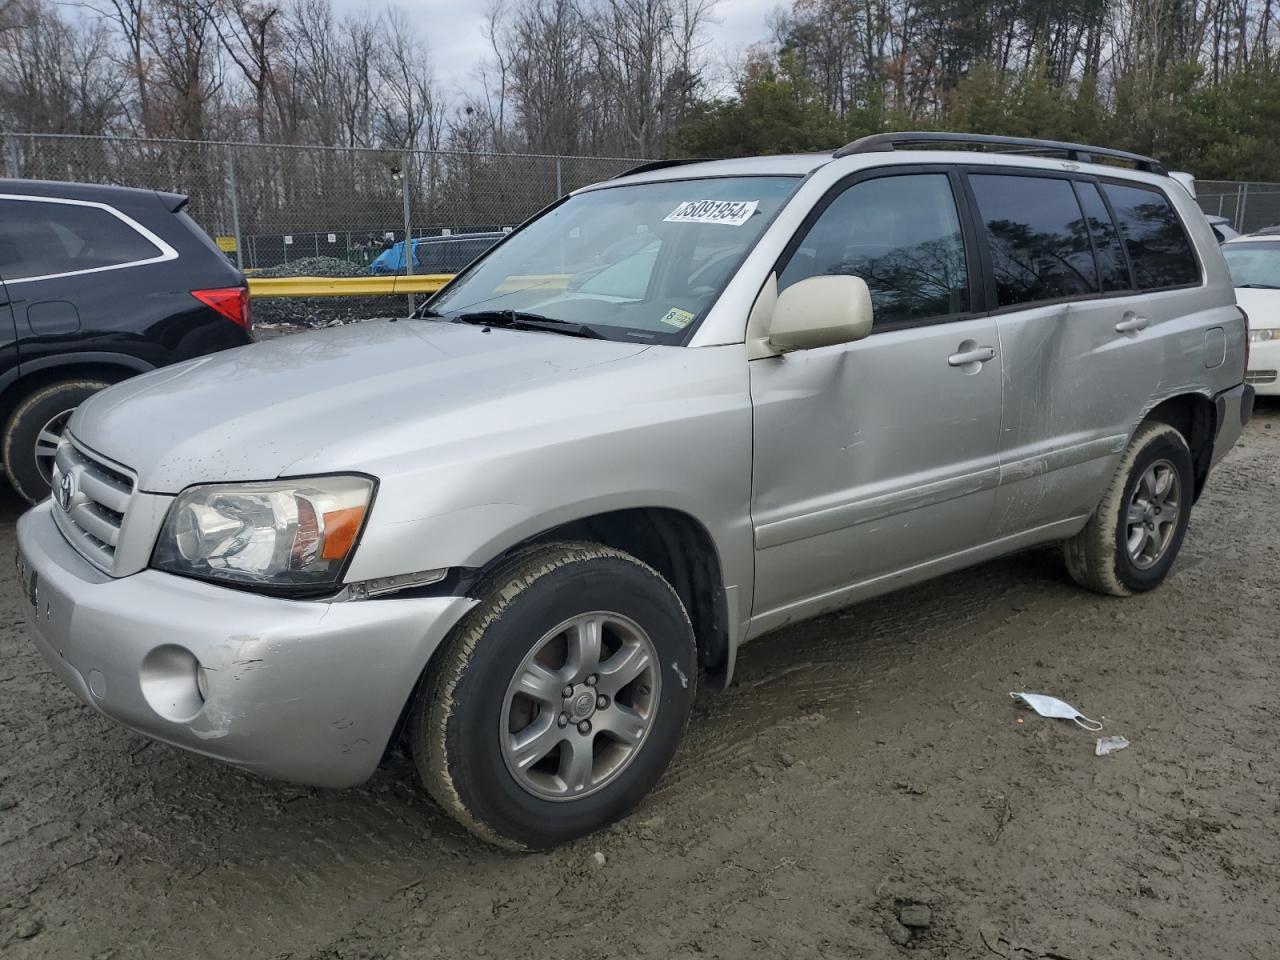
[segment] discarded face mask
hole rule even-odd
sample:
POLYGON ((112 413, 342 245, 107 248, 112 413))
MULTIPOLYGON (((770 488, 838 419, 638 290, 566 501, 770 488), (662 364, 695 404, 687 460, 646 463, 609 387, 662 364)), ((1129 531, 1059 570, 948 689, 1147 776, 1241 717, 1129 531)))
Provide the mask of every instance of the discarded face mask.
POLYGON ((1100 757, 1105 756, 1124 749, 1131 744, 1124 736, 1110 736, 1097 739, 1095 750, 1095 755, 1100 757))
POLYGON ((1071 705, 1059 699, 1047 695, 1021 692, 1011 692, 1010 695, 1014 700, 1023 702, 1039 715, 1049 718, 1067 719, 1071 720, 1084 729, 1095 732, 1102 729, 1103 724, 1086 717, 1071 705))

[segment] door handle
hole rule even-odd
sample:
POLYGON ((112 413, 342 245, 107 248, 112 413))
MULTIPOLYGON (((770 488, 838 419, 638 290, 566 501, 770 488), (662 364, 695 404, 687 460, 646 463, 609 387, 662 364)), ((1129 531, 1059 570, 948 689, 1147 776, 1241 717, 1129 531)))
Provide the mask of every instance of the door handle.
POLYGON ((1124 334, 1140 332, 1149 326, 1150 322, 1148 318, 1129 313, 1119 322, 1115 326, 1115 332, 1124 334))
POLYGON ((948 357, 948 364, 953 367, 961 367, 989 362, 997 355, 994 347, 987 346, 983 347, 973 347, 965 349, 966 345, 962 344, 962 351, 948 357))

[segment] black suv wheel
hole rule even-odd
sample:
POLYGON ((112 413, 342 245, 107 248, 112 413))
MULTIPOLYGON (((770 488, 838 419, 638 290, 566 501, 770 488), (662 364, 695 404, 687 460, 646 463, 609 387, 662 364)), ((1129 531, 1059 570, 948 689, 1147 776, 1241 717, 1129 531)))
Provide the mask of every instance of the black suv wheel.
POLYGON ((3 429, 2 454, 5 472, 14 489, 28 502, 35 503, 49 496, 51 474, 57 446, 74 409, 87 398, 109 384, 100 380, 85 379, 62 381, 47 385, 22 401, 10 416, 3 429))

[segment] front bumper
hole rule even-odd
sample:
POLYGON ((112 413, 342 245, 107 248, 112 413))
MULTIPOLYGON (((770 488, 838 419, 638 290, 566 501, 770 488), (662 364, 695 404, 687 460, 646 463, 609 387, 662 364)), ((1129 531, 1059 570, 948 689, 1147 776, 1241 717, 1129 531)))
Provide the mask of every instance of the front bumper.
POLYGON ((1247 381, 1253 385, 1259 395, 1280 396, 1280 340, 1251 343, 1247 381))
POLYGON ((154 738, 264 775, 317 786, 346 787, 365 781, 376 768, 405 704, 432 652, 475 601, 465 597, 391 599, 330 603, 269 598, 150 570, 115 580, 101 573, 76 552, 55 528, 48 501, 25 514, 18 522, 18 560, 25 613, 38 649, 61 678, 84 702, 127 727, 154 738), (203 695, 198 691, 196 663, 203 667, 203 695))

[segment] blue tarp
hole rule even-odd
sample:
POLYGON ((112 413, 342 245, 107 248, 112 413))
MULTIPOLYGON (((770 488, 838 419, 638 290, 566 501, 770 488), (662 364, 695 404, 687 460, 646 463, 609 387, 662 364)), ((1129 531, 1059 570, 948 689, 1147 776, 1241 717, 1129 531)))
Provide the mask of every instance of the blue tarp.
MULTIPOLYGON (((369 267, 370 273, 376 275, 399 274, 405 272, 405 242, 397 242, 374 259, 369 267)), ((422 241, 417 239, 414 243, 414 267, 416 272, 422 264, 417 253, 422 241)))
MULTIPOLYGON (((413 242, 413 270, 414 274, 429 273, 456 273, 503 237, 504 232, 496 232, 415 238, 413 242)), ((369 266, 370 273, 376 275, 401 274, 405 272, 404 266, 405 244, 400 240, 378 255, 369 266)))

